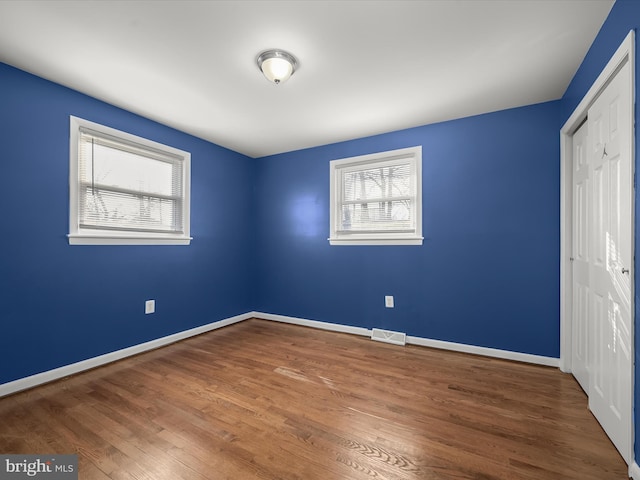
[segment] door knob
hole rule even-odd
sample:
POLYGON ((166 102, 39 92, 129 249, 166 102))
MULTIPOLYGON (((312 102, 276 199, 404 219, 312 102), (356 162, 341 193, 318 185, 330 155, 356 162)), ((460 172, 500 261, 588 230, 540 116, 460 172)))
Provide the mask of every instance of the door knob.
POLYGON ((623 274, 627 273, 627 274, 629 273, 629 269, 623 267, 621 270, 623 274))

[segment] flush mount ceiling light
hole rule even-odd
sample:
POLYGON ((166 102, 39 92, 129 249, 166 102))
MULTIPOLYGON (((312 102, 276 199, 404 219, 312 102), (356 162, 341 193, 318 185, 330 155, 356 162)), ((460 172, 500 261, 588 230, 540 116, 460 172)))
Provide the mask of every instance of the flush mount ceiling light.
POLYGON ((279 84, 286 81, 295 71, 297 66, 297 61, 295 57, 289 53, 282 50, 273 49, 262 52, 257 59, 257 63, 264 76, 270 81, 276 84, 279 84))

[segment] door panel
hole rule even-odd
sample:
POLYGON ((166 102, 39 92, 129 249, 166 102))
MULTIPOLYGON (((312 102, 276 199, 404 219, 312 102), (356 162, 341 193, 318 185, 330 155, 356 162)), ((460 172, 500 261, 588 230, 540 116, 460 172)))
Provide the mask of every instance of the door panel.
POLYGON ((592 181, 592 213, 593 225, 589 239, 593 249, 593 257, 589 263, 589 284, 593 298, 592 329, 588 331, 589 370, 589 406, 600 423, 627 462, 631 459, 631 377, 632 373, 631 350, 631 272, 632 264, 631 229, 632 221, 631 186, 632 170, 629 146, 633 128, 630 121, 630 89, 627 63, 598 97, 588 112, 588 128, 589 162, 592 181))
POLYGON ((605 173, 601 165, 593 169, 593 226, 590 235, 593 247, 593 263, 598 266, 603 267, 605 263, 606 254, 605 249, 605 244, 606 238, 604 224, 604 175, 605 173))
MULTIPOLYGON (((594 393, 600 397, 604 397, 606 389, 604 385, 603 364, 604 355, 602 342, 595 342, 590 344, 590 351, 592 352, 591 361, 590 380, 588 393, 591 397, 594 393)), ((601 295, 593 294, 594 303, 593 314, 591 320, 592 327, 590 338, 594 336, 598 338, 604 338, 606 323, 598 320, 604 318, 604 299, 601 295)))

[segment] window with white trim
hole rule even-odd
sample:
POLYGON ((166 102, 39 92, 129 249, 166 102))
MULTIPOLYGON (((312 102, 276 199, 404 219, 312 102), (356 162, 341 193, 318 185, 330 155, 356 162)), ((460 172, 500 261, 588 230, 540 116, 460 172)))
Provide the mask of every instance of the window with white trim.
POLYGON ((330 236, 329 240, 332 245, 421 245, 423 240, 422 233, 422 208, 421 183, 422 147, 418 146, 404 149, 330 161, 330 236))
POLYGON ((163 244, 188 245, 190 241, 190 153, 75 117, 70 116, 70 217, 69 244, 163 244))

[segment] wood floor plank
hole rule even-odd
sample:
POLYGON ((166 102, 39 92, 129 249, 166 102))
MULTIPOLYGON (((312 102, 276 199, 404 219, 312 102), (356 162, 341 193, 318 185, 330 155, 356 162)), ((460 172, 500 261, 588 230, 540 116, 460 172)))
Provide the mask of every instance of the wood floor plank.
POLYGON ((26 391, 0 399, 0 453, 78 453, 80 480, 205 480, 209 479, 276 480, 348 479, 353 480, 464 480, 626 480, 626 466, 587 408, 587 398, 572 377, 552 368, 413 346, 388 345, 360 337, 253 319, 26 391))

